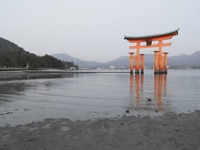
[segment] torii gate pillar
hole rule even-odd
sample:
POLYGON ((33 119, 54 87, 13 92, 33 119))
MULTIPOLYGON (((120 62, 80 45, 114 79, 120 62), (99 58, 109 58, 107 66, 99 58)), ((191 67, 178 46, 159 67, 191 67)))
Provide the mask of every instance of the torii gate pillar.
POLYGON ((168 67, 167 62, 168 58, 167 57, 168 53, 166 52, 162 53, 164 54, 163 58, 163 60, 164 58, 163 63, 164 61, 163 66, 164 64, 163 69, 163 73, 166 74, 167 74, 167 71, 168 67))
POLYGON ((129 65, 130 69, 130 74, 133 74, 133 61, 134 57, 133 54, 135 53, 131 52, 129 53, 130 55, 130 67, 129 65))

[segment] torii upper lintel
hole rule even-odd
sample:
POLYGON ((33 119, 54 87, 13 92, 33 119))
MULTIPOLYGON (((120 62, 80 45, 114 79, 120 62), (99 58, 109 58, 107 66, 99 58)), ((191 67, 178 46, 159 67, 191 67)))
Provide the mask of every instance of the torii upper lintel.
POLYGON ((151 45, 152 41, 156 41, 163 40, 171 39, 173 36, 178 35, 178 33, 179 29, 169 32, 160 34, 151 35, 141 36, 124 36, 124 39, 129 41, 130 42, 146 42, 146 45, 149 46, 151 45))

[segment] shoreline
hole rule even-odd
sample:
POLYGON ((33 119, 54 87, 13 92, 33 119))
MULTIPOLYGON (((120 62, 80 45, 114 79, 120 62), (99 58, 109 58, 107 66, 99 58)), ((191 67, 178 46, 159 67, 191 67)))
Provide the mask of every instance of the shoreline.
POLYGON ((41 78, 45 77, 46 78, 57 77, 61 77, 63 75, 72 75, 78 73, 129 73, 129 71, 127 70, 68 70, 50 69, 46 69, 42 70, 14 70, 0 71, 0 80, 8 80, 25 79, 30 79, 41 78))
POLYGON ((11 149, 15 150, 34 149, 46 149, 51 150, 55 149, 59 150, 66 149, 79 149, 83 150, 94 149, 107 149, 111 150, 126 149, 151 149, 158 150, 173 149, 198 149, 200 146, 200 110, 196 110, 195 112, 186 114, 167 113, 161 116, 153 117, 147 116, 141 117, 129 116, 125 116, 118 118, 110 118, 81 121, 72 121, 63 118, 59 119, 46 119, 40 122, 33 122, 29 124, 12 127, 0 127, 0 149, 11 149))
POLYGON ((78 70, 62 69, 38 69, 34 70, 20 69, 16 69, 18 70, 12 69, 14 70, 10 69, 12 70, 0 70, 0 73, 20 73, 18 72, 23 73, 129 73, 129 70, 127 69, 121 70, 115 69, 111 70, 113 69, 104 69, 96 70, 98 69, 94 70, 93 69, 91 70, 78 70))
POLYGON ((32 74, 38 74, 36 73, 40 74, 55 73, 65 74, 70 73, 129 73, 129 70, 73 70, 57 69, 40 69, 36 70, 0 70, 0 77, 6 75, 14 75, 19 74, 23 75, 32 74))

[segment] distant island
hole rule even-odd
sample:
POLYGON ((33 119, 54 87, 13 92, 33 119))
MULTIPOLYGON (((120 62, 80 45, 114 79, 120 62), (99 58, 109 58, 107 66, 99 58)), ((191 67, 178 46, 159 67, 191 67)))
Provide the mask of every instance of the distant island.
MULTIPOLYGON (((129 69, 129 56, 122 56, 118 58, 111 61, 102 63, 103 62, 90 61, 80 60, 82 59, 72 57, 72 56, 63 53, 60 53, 56 54, 51 54, 56 58, 65 61, 65 60, 72 61, 77 64, 80 68, 85 69, 129 69)), ((187 55, 183 54, 178 56, 170 56, 170 54, 169 53, 168 64, 170 69, 200 69, 200 51, 197 51, 191 55, 187 55)), ((145 67, 151 69, 153 68, 154 64, 154 54, 145 54, 145 67)))
POLYGON ((25 50, 17 45, 7 40, 0 37, 0 68, 1 70, 14 69, 44 69, 48 68, 61 69, 71 69, 69 68, 77 69, 79 68, 77 64, 76 66, 73 62, 63 61, 62 61, 47 54, 43 56, 38 56, 25 50))

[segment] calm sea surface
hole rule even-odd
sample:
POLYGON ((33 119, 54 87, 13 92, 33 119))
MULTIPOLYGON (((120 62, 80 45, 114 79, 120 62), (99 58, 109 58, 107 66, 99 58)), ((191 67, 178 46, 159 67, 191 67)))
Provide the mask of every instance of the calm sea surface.
POLYGON ((46 76, 33 79, 29 77, 9 80, 0 80, 0 126, 11 125, 15 125, 27 123, 34 121, 40 121, 46 118, 68 118, 74 120, 80 120, 110 117, 119 117, 125 115, 134 115, 139 116, 149 115, 153 116, 160 115, 166 112, 188 113, 196 110, 200 110, 200 70, 169 70, 168 75, 154 75, 152 70, 146 70, 144 75, 131 75, 128 73, 77 73, 46 76))

